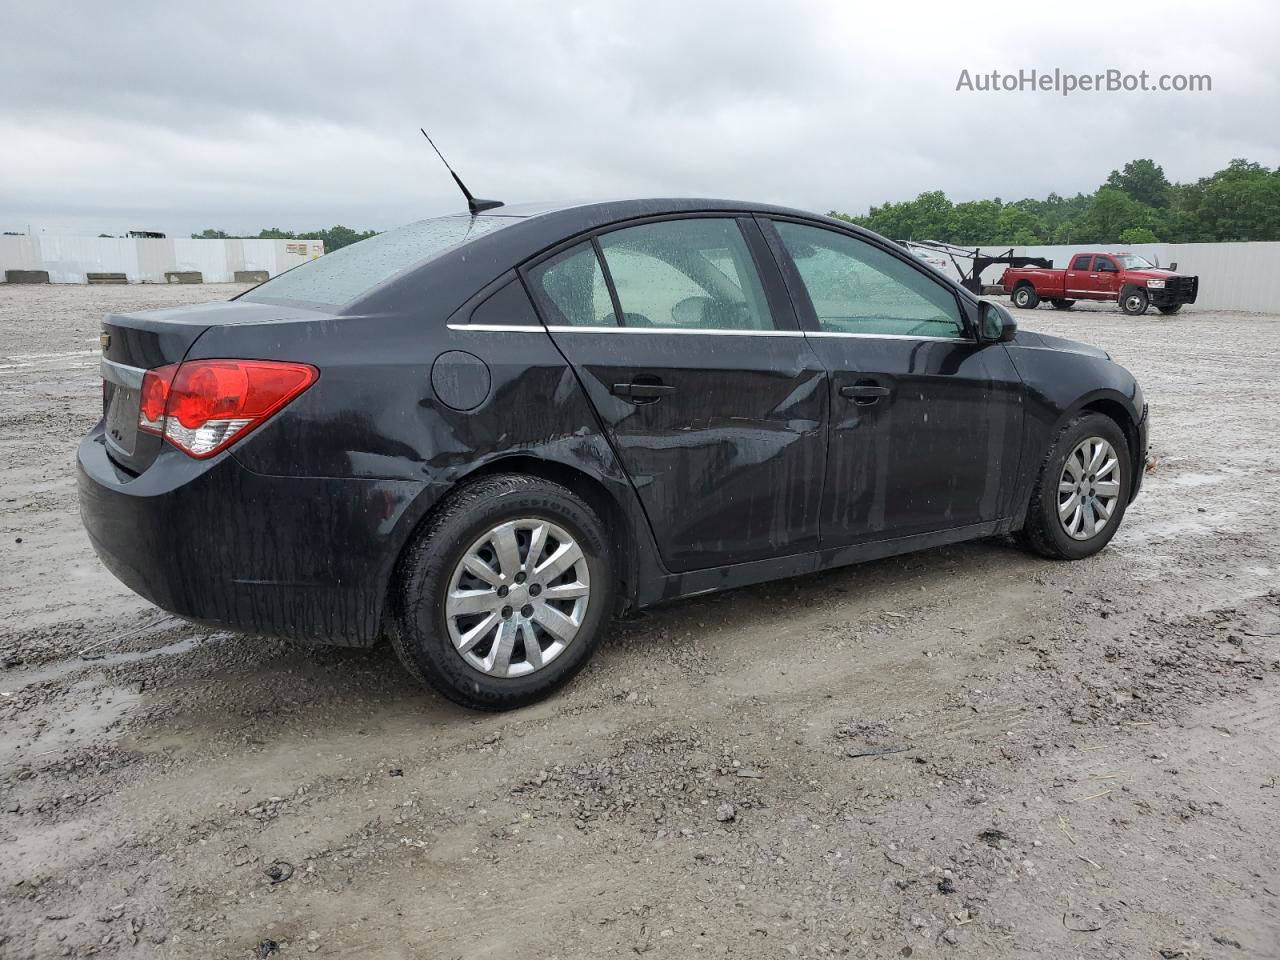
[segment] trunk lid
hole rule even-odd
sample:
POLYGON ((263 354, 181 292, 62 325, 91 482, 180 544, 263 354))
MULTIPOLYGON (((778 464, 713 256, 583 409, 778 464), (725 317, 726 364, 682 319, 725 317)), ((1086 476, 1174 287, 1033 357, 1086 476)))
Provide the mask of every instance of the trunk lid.
POLYGON ((139 408, 143 378, 147 370, 181 362, 197 339, 210 327, 262 323, 316 317, 316 311, 241 301, 226 301, 140 312, 107 315, 102 324, 103 419, 107 451, 112 460, 132 474, 140 474, 156 459, 164 441, 156 435, 138 430, 139 408))

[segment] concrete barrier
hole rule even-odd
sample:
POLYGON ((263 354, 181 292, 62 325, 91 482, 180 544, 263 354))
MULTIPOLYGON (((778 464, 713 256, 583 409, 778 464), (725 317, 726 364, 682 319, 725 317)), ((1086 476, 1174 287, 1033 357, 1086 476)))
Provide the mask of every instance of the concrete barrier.
POLYGON ((203 274, 199 271, 166 271, 164 275, 167 283, 199 284, 203 282, 203 274))
POLYGON ((19 284, 45 284, 50 283, 49 271, 37 270, 9 269, 4 271, 5 282, 19 284))
POLYGON ((262 283, 269 279, 269 273, 265 270, 238 270, 233 273, 234 282, 241 283, 262 283))
POLYGON ((106 272, 87 272, 85 281, 89 284, 127 284, 128 281, 126 273, 106 272))

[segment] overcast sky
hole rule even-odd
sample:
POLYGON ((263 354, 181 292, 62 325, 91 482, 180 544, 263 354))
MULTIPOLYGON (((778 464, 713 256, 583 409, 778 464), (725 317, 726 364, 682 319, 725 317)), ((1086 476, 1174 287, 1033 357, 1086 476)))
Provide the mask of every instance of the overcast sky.
POLYGON ((1088 192, 1126 160, 1150 155, 1176 180, 1195 179, 1239 157, 1280 165, 1280 5, 1273 2, 997 4, 728 2, 559 3, 255 2, 44 3, 4 3, 0 23, 0 229, 92 234, 146 227, 180 235, 209 226, 234 231, 343 225, 382 229, 461 207, 454 187, 416 130, 425 125, 476 195, 515 201, 620 196, 718 196, 853 212, 939 188, 955 200, 1088 192), (1212 75, 1209 93, 957 93, 959 73, 1055 68, 1080 73, 1116 70, 1212 75))

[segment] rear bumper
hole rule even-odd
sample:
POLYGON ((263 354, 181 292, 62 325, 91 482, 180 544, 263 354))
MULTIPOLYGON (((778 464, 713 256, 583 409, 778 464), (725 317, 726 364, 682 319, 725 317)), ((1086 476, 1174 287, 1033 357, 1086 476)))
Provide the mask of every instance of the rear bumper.
POLYGON ((404 481, 264 476, 248 470, 227 453, 203 463, 167 448, 143 474, 135 477, 119 469, 107 455, 100 425, 81 442, 77 459, 81 516, 95 551, 112 574, 151 603, 186 619, 237 630, 318 642, 360 646, 372 643, 379 634, 387 585, 402 544, 434 499, 427 484, 404 481))

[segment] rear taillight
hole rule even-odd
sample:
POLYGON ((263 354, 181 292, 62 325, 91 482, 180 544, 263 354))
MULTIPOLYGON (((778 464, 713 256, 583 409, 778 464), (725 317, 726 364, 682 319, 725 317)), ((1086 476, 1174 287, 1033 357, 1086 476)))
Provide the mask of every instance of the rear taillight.
POLYGON ((265 361, 219 359, 194 361, 148 370, 143 379, 139 410, 139 429, 165 438, 192 457, 200 459, 212 456, 254 429, 304 391, 318 378, 318 370, 306 364, 265 361))

